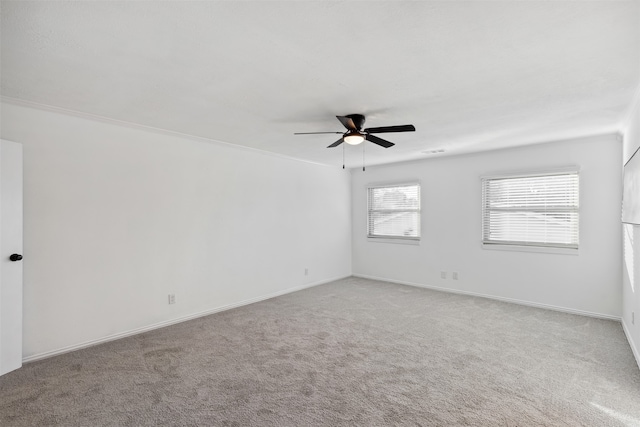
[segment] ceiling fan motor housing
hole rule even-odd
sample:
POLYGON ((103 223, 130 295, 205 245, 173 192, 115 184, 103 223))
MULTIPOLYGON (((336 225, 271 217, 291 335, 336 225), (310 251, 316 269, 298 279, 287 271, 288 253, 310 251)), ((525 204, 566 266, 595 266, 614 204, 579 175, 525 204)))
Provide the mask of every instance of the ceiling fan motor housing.
POLYGON ((364 125, 365 121, 365 116, 360 114, 350 114, 346 116, 346 117, 350 118, 353 122, 357 131, 361 130, 364 125))

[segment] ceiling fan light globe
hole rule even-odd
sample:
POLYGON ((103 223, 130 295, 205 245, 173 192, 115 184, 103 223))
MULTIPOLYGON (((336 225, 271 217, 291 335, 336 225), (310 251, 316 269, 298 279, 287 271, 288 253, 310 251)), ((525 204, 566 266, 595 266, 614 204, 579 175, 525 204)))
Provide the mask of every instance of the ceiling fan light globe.
POLYGON ((365 140, 364 136, 360 134, 351 134, 353 135, 348 135, 343 138, 346 143, 352 145, 357 145, 361 143, 365 140))

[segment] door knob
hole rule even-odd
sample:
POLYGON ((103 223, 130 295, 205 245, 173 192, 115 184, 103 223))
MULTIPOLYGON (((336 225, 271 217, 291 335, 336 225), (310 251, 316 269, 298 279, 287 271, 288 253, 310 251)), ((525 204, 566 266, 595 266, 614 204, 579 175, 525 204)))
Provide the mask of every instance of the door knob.
POLYGON ((19 254, 13 254, 9 256, 10 261, 19 261, 23 259, 23 256, 19 254))

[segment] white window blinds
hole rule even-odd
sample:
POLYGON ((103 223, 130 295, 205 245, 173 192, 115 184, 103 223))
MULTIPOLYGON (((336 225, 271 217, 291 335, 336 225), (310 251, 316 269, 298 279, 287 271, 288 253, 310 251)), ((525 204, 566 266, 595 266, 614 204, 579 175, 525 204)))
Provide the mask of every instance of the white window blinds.
POLYGON ((386 238, 400 238, 418 240, 420 236, 420 187, 418 183, 412 184, 368 188, 368 237, 373 238, 379 237, 386 238))
POLYGON ((579 180, 578 171, 566 173, 512 177, 482 178, 483 220, 483 244, 518 245, 569 248, 578 248, 579 238, 579 180))

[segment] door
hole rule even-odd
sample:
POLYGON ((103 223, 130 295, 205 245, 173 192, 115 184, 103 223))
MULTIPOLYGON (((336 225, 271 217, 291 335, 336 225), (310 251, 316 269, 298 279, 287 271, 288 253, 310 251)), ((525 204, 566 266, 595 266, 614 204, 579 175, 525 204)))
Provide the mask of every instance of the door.
POLYGON ((22 214, 22 144, 0 139, 0 376, 22 366, 22 214))

